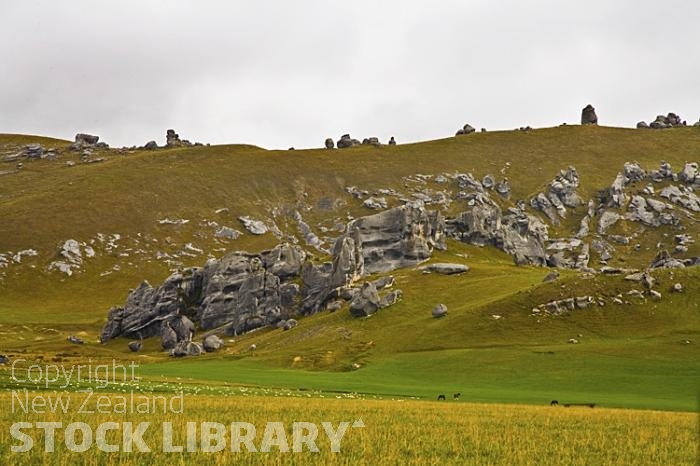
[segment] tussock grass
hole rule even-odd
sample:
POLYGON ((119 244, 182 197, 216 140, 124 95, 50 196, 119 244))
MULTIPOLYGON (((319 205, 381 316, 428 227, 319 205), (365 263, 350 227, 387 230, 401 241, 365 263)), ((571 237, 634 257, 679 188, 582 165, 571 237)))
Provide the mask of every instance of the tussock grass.
MULTIPOLYGON (((223 465, 228 464, 481 464, 541 465, 547 464, 588 465, 593 464, 692 465, 697 458, 696 416, 692 414, 603 409, 490 405, 468 403, 440 402, 421 403, 412 401, 253 397, 186 396, 184 414, 176 415, 159 413, 144 415, 84 414, 57 415, 43 414, 13 415, 10 411, 9 395, 4 393, 0 395, 0 451, 5 465, 69 465, 80 464, 111 465, 150 464, 154 465, 191 464, 223 465), (353 422, 362 418, 365 428, 349 428, 342 441, 339 454, 330 452, 330 444, 322 429, 316 442, 321 452, 280 453, 274 446, 270 453, 232 453, 229 448, 217 453, 162 453, 162 422, 173 422, 175 444, 184 445, 185 422, 217 422, 227 425, 232 422, 249 422, 255 425, 257 434, 254 444, 259 449, 266 421, 284 422, 291 449, 293 422, 332 422, 335 428, 342 421, 353 422), (9 446, 20 443, 9 437, 9 424, 20 420, 30 422, 84 422, 94 429, 102 422, 152 422, 143 438, 153 453, 104 453, 94 448, 82 454, 68 451, 63 442, 63 431, 57 431, 55 453, 42 452, 43 438, 37 429, 29 431, 38 445, 28 453, 10 453, 9 446)), ((107 438, 109 443, 121 445, 121 431, 109 431, 107 438)), ((79 405, 83 395, 72 394, 73 401, 79 405)))

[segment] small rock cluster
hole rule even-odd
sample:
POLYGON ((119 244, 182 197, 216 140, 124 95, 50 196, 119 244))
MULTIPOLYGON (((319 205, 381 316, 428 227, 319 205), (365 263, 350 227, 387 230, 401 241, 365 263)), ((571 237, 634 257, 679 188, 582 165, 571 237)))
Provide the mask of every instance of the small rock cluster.
POLYGON ((549 189, 547 194, 541 192, 530 200, 531 207, 544 213, 554 225, 558 225, 560 220, 566 218, 567 212, 567 208, 575 208, 584 203, 577 192, 580 182, 578 173, 574 167, 570 167, 566 170, 562 170, 549 185, 549 189))
POLYGON ((473 133, 476 131, 474 127, 467 123, 460 129, 455 133, 455 136, 464 135, 468 135, 473 133))
POLYGON ((83 263, 84 258, 91 258, 95 256, 95 252, 92 246, 82 243, 82 244, 73 239, 66 240, 59 251, 60 260, 54 261, 48 266, 48 271, 56 270, 69 276, 73 275, 74 271, 79 270, 83 263))
POLYGON ((172 129, 168 129, 166 133, 166 148, 181 147, 188 147, 194 145, 190 141, 186 140, 181 140, 178 134, 172 129))
POLYGON ((386 308, 396 303, 402 295, 402 290, 395 290, 382 297, 379 296, 379 291, 393 286, 394 282, 394 278, 389 276, 370 282, 365 282, 359 290, 354 290, 352 299, 350 303, 349 310, 352 316, 357 317, 367 317, 375 314, 378 310, 386 308))
MULTIPOLYGON (((355 147, 361 145, 371 145, 377 147, 382 145, 378 137, 374 137, 364 138, 361 143, 358 139, 351 138, 350 134, 344 134, 337 142, 337 148, 340 149, 355 147)), ((330 150, 334 148, 334 142, 332 138, 327 138, 324 144, 325 148, 330 150)), ((392 135, 388 143, 390 145, 396 145, 396 141, 392 135)))
POLYGON ((69 146, 69 150, 76 151, 82 151, 96 149, 109 149, 109 145, 103 142, 99 142, 99 136, 82 133, 78 133, 75 137, 75 141, 69 146))
POLYGON ((685 126, 687 125, 686 121, 682 120, 677 114, 671 112, 666 115, 658 115, 655 120, 648 124, 644 121, 638 122, 636 126, 639 129, 664 129, 668 128, 685 126))

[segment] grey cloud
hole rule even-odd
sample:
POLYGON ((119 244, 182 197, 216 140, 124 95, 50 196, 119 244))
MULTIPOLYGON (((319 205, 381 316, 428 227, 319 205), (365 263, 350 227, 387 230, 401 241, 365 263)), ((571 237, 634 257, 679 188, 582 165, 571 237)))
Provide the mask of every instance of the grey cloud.
POLYGON ((625 127, 672 110, 692 122, 700 118, 700 95, 697 91, 697 77, 700 73, 700 34, 696 25, 700 6, 695 2, 675 2, 660 9, 655 1, 522 2, 464 1, 341 2, 321 0, 240 2, 135 1, 93 2, 61 1, 4 2, 0 9, 0 59, 6 66, 0 77, 0 132, 30 132, 69 138, 78 131, 96 132, 113 145, 142 144, 150 139, 163 140, 165 129, 172 127, 188 139, 214 143, 243 142, 271 148, 320 147, 325 137, 350 132, 359 138, 376 134, 383 140, 394 134, 400 142, 446 137, 466 122, 491 129, 510 129, 521 125, 544 126, 577 121, 581 107, 590 102, 598 109, 601 123, 625 127))

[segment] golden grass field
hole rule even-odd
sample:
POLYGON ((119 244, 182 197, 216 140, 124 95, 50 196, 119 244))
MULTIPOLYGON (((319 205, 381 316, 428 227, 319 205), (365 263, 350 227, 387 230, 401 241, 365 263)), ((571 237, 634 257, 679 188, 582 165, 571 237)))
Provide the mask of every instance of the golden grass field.
MULTIPOLYGON (((64 393, 74 404, 67 414, 25 414, 16 406, 13 414, 10 391, 0 394, 0 454, 4 465, 141 465, 318 464, 401 464, 586 465, 691 465, 697 462, 698 418, 696 414, 616 409, 513 405, 475 404, 450 400, 443 402, 399 400, 288 398, 269 396, 203 396, 185 395, 183 414, 113 414, 79 414, 77 407, 85 398, 84 394, 64 393), (221 452, 162 453, 162 422, 172 422, 174 445, 185 445, 186 422, 217 422, 228 426, 232 422, 248 422, 256 426, 256 434, 253 443, 259 450, 267 421, 284 423, 290 450, 293 442, 292 422, 309 422, 319 425, 318 452, 281 452, 274 446, 269 453, 231 452, 227 426, 226 448, 221 452), (62 431, 57 431, 55 453, 44 453, 42 430, 34 429, 24 431, 34 438, 34 448, 26 453, 11 453, 10 445, 19 445, 19 441, 10 437, 10 425, 14 422, 63 422, 63 427, 72 422, 86 422, 94 431, 101 422, 152 422, 143 437, 152 453, 103 453, 94 445, 84 453, 69 452, 64 445, 62 431), (336 429, 343 420, 351 423, 362 418, 365 428, 348 427, 337 454, 330 451, 330 443, 320 423, 331 422, 336 429)), ((111 430, 106 437, 110 444, 121 444, 121 432, 111 430)), ((89 405, 95 408, 92 398, 89 405)))

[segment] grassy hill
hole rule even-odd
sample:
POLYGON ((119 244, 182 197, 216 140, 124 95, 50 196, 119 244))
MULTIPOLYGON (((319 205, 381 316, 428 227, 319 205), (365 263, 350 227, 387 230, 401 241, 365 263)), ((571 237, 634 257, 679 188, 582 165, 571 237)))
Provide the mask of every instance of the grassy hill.
MULTIPOLYGON (((696 128, 648 131, 590 126, 566 126, 532 131, 490 132, 415 144, 335 150, 269 151, 251 146, 231 145, 146 151, 132 150, 96 152, 101 163, 80 163, 78 154, 65 150, 69 142, 31 136, 0 135, 0 149, 9 153, 32 141, 62 150, 58 160, 25 161, 18 173, 0 176, 0 254, 34 248, 39 254, 0 270, 0 352, 25 355, 27 359, 78 361, 85 358, 130 358, 123 340, 100 346, 95 340, 110 306, 123 303, 129 291, 145 279, 158 284, 174 267, 196 265, 234 250, 257 251, 280 242, 271 234, 227 240, 215 236, 213 222, 243 230, 237 218, 243 214, 273 222, 285 233, 300 239, 293 214, 298 210, 320 236, 332 237, 333 223, 372 213, 344 190, 348 185, 373 192, 383 188, 410 194, 415 174, 472 173, 479 179, 487 174, 508 178, 514 190, 508 204, 537 195, 561 169, 574 165, 581 178, 580 194, 587 200, 609 185, 627 161, 637 161, 648 170, 666 160, 678 171, 686 161, 700 161, 700 130, 696 128), (73 277, 46 270, 65 240, 70 238, 100 246, 99 235, 119 235, 117 250, 100 249, 73 277), (177 254, 189 243, 204 252, 178 256, 176 265, 155 258, 158 252, 177 254), (81 347, 65 343, 66 335, 83 333, 88 343, 81 347), (162 219, 187 219, 184 225, 160 224, 162 219)), ((558 282, 543 284, 547 269, 514 266, 510 257, 491 248, 479 248, 450 241, 446 252, 435 253, 433 261, 468 263, 472 270, 460 277, 425 275, 414 269, 395 270, 396 286, 404 291, 403 301, 367 319, 353 319, 345 309, 304 318, 294 331, 262 330, 228 342, 225 351, 196 359, 169 361, 155 340, 147 341, 145 351, 138 356, 144 375, 185 378, 201 381, 432 397, 438 392, 459 392, 474 401, 543 403, 553 398, 602 403, 613 406, 695 410, 700 382, 700 294, 698 269, 657 273, 662 301, 628 299, 630 304, 592 308, 557 317, 534 317, 532 308, 547 301, 583 295, 614 296, 640 286, 620 278, 564 272, 558 282), (439 302, 448 305, 449 316, 438 320, 430 317, 430 309, 439 302), (683 294, 672 294, 669 287, 678 280, 687 285, 683 294), (259 346, 254 356, 246 350, 251 342, 259 346), (580 341, 577 346, 566 343, 572 337, 580 341)), ((626 234, 635 235, 641 250, 620 246, 613 265, 639 267, 649 263, 658 241, 669 243, 670 228, 645 229, 635 225, 626 234)), ((582 205, 560 226, 550 230, 550 236, 569 234, 587 210, 582 205)), ((442 210, 448 215, 464 211, 464 204, 454 202, 442 210)), ((697 243, 687 253, 700 255, 697 243)), ((697 236, 696 222, 687 232, 697 236)), ((399 205, 398 199, 388 197, 390 205, 399 205)))

